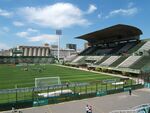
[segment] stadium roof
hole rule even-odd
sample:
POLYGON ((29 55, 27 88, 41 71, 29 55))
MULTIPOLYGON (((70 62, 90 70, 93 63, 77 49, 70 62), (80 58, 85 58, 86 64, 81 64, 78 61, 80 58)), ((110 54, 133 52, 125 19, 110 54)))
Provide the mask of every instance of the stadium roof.
POLYGON ((79 39, 83 39, 86 40, 90 43, 106 43, 118 41, 123 41, 139 39, 139 35, 143 34, 142 33, 142 31, 140 29, 133 26, 125 25, 121 24, 117 24, 117 25, 112 26, 104 29, 93 32, 77 37, 75 38, 79 39))

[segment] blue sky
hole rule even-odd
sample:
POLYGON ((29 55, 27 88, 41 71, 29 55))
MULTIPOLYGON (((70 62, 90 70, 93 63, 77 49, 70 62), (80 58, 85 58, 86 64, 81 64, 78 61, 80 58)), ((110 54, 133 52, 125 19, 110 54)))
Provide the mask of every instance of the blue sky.
POLYGON ((55 29, 62 29, 61 43, 61 47, 64 48, 67 43, 75 43, 79 49, 83 48, 84 41, 75 39, 73 38, 90 32, 108 27, 119 23, 132 25, 140 28, 143 32, 142 39, 149 38, 150 34, 149 32, 150 26, 150 12, 149 14, 150 8, 149 6, 150 2, 149 0, 0 0, 0 49, 6 49, 20 45, 42 45, 46 42, 50 44, 57 44, 57 37, 55 34, 55 29))

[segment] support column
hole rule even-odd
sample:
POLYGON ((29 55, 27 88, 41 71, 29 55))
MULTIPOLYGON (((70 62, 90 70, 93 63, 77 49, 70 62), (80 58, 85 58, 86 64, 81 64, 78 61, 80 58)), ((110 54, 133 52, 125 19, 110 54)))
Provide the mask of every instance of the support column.
POLYGON ((37 53, 37 49, 35 48, 33 48, 33 56, 37 56, 36 53, 37 53))
POLYGON ((38 48, 38 55, 36 56, 41 56, 41 48, 38 48))
POLYGON ((38 48, 36 48, 36 56, 38 56, 38 48))
POLYGON ((44 56, 45 52, 45 48, 42 48, 42 56, 44 56))
POLYGON ((46 56, 49 56, 49 49, 47 47, 46 52, 46 56))
POLYGON ((28 48, 24 48, 24 56, 27 56, 28 50, 28 48))
POLYGON ((29 56, 32 56, 32 48, 30 46, 29 51, 29 56))

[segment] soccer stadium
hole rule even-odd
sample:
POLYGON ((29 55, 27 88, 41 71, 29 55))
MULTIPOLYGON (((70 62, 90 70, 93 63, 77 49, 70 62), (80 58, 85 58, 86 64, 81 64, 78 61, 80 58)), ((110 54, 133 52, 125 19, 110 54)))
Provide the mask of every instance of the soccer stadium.
MULTIPOLYGON (((143 91, 144 87, 150 88, 150 67, 150 40, 141 40, 140 37, 143 31, 138 28, 130 25, 118 24, 113 26, 96 31, 76 37, 76 39, 80 39, 88 41, 88 47, 76 55, 73 55, 60 62, 57 57, 51 54, 52 49, 47 46, 20 46, 17 48, 10 49, 11 55, 9 56, 0 56, 0 111, 10 110, 13 108, 17 109, 21 109, 21 111, 13 111, 16 112, 26 112, 30 113, 35 112, 40 113, 44 112, 55 113, 60 113, 57 109, 66 106, 70 106, 76 104, 75 107, 78 112, 83 112, 79 105, 84 106, 85 103, 89 103, 88 100, 95 105, 95 109, 99 109, 99 106, 103 107, 102 111, 97 110, 95 113, 109 113, 107 112, 116 113, 149 113, 150 103, 148 98, 150 95, 143 91), (113 103, 107 103, 109 98, 113 101, 116 101, 116 105, 120 106, 119 105, 120 102, 122 106, 126 106, 120 109, 115 106, 113 108, 113 103), (122 101, 126 102, 126 98, 129 98, 136 103, 130 103, 133 108, 129 109, 130 106, 122 102, 122 101), (135 90, 133 98, 126 96, 129 90, 135 90), (54 111, 48 110, 48 105, 55 105, 50 107, 54 111), (140 94, 139 99, 134 99, 138 94, 140 94), (111 106, 106 109, 105 107, 107 104, 111 106), (142 95, 146 95, 144 100, 142 95), (117 98, 123 99, 121 101, 117 98), (33 106, 35 109, 31 110, 33 106), (148 112, 141 112, 145 110, 148 112), (102 105, 101 101, 104 101, 102 105), (60 106, 64 103, 64 106, 60 106)), ((62 113, 71 113, 71 109, 67 111, 62 111, 62 113)))

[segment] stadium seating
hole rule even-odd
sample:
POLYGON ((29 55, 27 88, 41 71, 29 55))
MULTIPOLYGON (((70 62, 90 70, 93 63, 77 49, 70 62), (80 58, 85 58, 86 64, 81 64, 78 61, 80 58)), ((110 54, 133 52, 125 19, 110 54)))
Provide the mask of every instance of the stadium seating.
POLYGON ((110 65, 118 59, 121 57, 119 56, 112 56, 110 57, 99 65, 105 66, 109 66, 110 65))
POLYGON ((99 65, 107 59, 110 57, 108 56, 100 56, 100 59, 93 64, 95 65, 99 65))
POLYGON ((89 50, 87 51, 87 55, 89 55, 93 54, 93 52, 99 47, 95 46, 93 47, 89 50))
POLYGON ((84 60, 89 61, 96 61, 100 59, 100 56, 89 56, 84 60))
POLYGON ((84 56, 79 56, 73 60, 72 63, 75 63, 82 59, 84 56))
POLYGON ((92 46, 94 47, 90 47, 86 49, 82 52, 81 51, 80 55, 91 55, 93 52, 94 51, 97 49, 97 46, 92 46))
POLYGON ((103 46, 105 47, 99 46, 95 47, 97 46, 90 47, 86 49, 77 56, 71 63, 72 64, 78 65, 82 64, 86 64, 88 68, 89 67, 93 66, 96 67, 107 66, 112 68, 119 69, 124 68, 140 70, 149 62, 149 56, 140 56, 137 54, 132 55, 132 53, 135 53, 136 51, 145 50, 150 50, 150 42, 140 41, 134 41, 132 42, 128 42, 116 44, 113 44, 109 46, 103 46), (137 55, 139 56, 136 56, 137 55))
POLYGON ((79 56, 76 58, 70 63, 69 64, 73 66, 86 65, 87 63, 85 59, 88 57, 86 56, 79 56))
POLYGON ((67 56, 64 60, 66 62, 72 61, 77 58, 77 55, 69 55, 71 56, 67 56))
POLYGON ((81 52, 80 53, 79 55, 85 55, 87 51, 90 51, 88 50, 92 48, 93 47, 89 47, 85 49, 81 52))
POLYGON ((77 62, 77 64, 82 65, 86 65, 87 63, 85 59, 88 57, 86 56, 85 56, 77 62))
POLYGON ((135 45, 126 52, 129 54, 131 54, 135 52, 140 48, 147 42, 144 41, 137 41, 135 45))
POLYGON ((118 67, 129 67, 136 62, 142 57, 140 56, 131 56, 127 58, 127 59, 117 66, 118 67))
POLYGON ((131 47, 135 45, 135 42, 128 42, 130 43, 126 43, 125 46, 124 46, 116 53, 124 53, 125 52, 126 53, 131 47))
POLYGON ((109 54, 109 53, 112 49, 107 48, 105 49, 99 49, 92 54, 99 55, 105 55, 109 54))
POLYGON ((147 51, 150 50, 150 41, 148 41, 139 49, 137 50, 139 51, 143 51, 143 50, 147 51))
POLYGON ((117 66, 127 58, 129 57, 127 56, 120 56, 117 60, 110 65, 110 67, 116 67, 117 66))
POLYGON ((150 56, 142 56, 140 60, 137 61, 137 62, 130 66, 130 68, 135 69, 142 69, 145 65, 149 63, 150 57, 150 56))
POLYGON ((112 49, 109 53, 109 55, 120 55, 122 54, 118 52, 120 49, 121 48, 125 45, 124 42, 123 44, 119 44, 112 48, 112 49))

